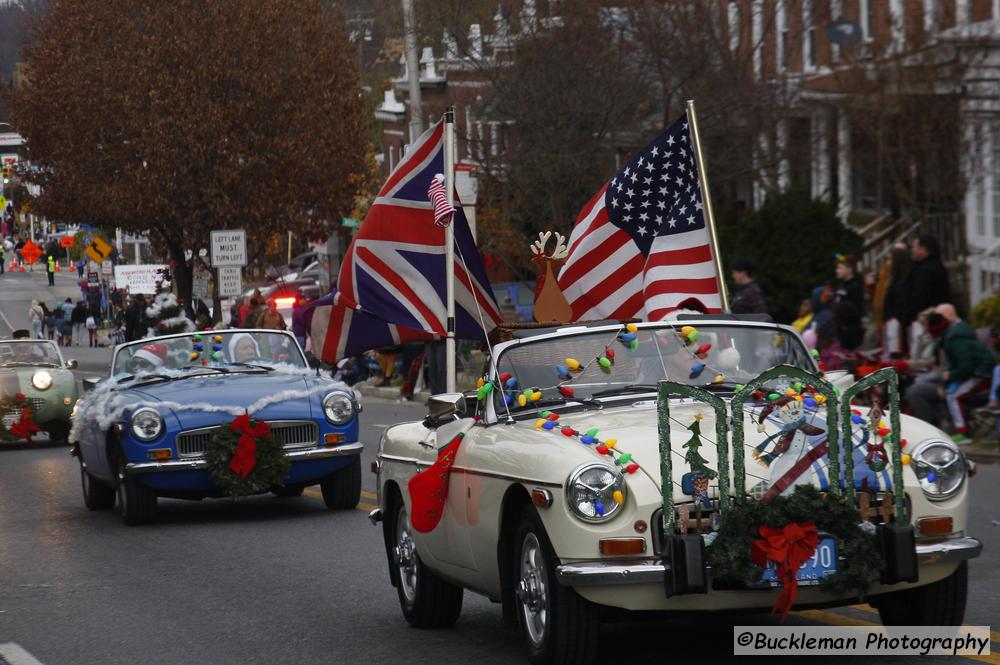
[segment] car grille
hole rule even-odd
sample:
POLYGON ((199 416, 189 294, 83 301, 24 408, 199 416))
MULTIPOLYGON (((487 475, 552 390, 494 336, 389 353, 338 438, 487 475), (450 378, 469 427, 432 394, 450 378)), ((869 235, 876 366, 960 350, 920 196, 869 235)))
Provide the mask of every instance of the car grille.
MULTIPOLYGON (((312 421, 270 421, 268 424, 275 439, 287 449, 317 446, 318 436, 318 426, 312 421)), ((207 444, 213 432, 219 428, 207 427, 183 432, 177 435, 176 440, 178 455, 182 457, 199 457, 204 455, 207 444)))
MULTIPOLYGON (((28 400, 30 403, 32 411, 36 414, 42 410, 47 404, 46 400, 41 398, 29 398, 28 400)), ((9 418, 13 417, 15 421, 20 417, 20 410, 15 408, 10 408, 5 410, 0 415, 5 421, 9 418)))

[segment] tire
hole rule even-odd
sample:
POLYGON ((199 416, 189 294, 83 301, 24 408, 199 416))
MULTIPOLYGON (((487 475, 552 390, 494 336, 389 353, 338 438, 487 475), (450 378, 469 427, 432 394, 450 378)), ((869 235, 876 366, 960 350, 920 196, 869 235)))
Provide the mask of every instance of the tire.
POLYGON ((52 443, 68 443, 68 437, 71 426, 69 422, 56 421, 46 426, 46 430, 52 443))
POLYGON ((280 487, 272 490, 272 493, 279 498, 291 498, 300 497, 303 493, 305 487, 280 487))
POLYGON ((89 510, 93 511, 108 510, 114 507, 116 497, 116 493, 114 488, 94 479, 85 469, 81 463, 80 467, 82 491, 85 505, 89 510))
POLYGON ((134 477, 126 475, 124 471, 124 464, 120 464, 117 494, 120 515, 125 525, 134 526, 148 524, 155 521, 157 509, 157 497, 155 492, 141 483, 134 477))
POLYGON ((442 628, 452 626, 460 616, 463 600, 463 589, 440 578, 424 565, 416 551, 412 536, 412 528, 403 502, 398 500, 395 512, 389 523, 394 571, 398 578, 397 593, 404 617, 409 624, 417 628, 442 628))
POLYGON ((339 469, 320 482, 324 503, 329 510, 343 510, 355 508, 360 500, 361 486, 361 456, 355 456, 349 465, 339 469))
POLYGON ((963 622, 966 604, 968 583, 968 562, 963 560, 950 576, 931 584, 886 594, 873 598, 873 603, 877 608, 883 624, 887 626, 900 625, 929 626, 959 626, 963 622))
POLYGON ((593 662, 597 655, 600 624, 600 608, 579 596, 573 588, 560 584, 555 577, 555 556, 535 508, 530 505, 525 507, 516 531, 513 576, 516 615, 520 634, 527 650, 530 662, 539 665, 585 665, 593 662))

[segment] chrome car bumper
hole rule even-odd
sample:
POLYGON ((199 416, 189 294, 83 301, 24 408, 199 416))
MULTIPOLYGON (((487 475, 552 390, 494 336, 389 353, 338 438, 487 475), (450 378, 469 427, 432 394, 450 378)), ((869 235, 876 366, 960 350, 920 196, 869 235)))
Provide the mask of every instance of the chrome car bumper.
MULTIPOLYGON (((203 458, 197 459, 184 459, 159 462, 128 463, 125 468, 126 474, 131 475, 152 473, 203 470, 207 468, 207 461, 203 458)), ((297 462, 346 456, 359 455, 363 449, 363 444, 359 442, 353 442, 334 447, 315 448, 287 451, 286 456, 291 463, 297 462)))
MULTIPOLYGON (((556 574, 558 581, 563 585, 576 587, 655 583, 661 583, 670 564, 654 561, 587 562, 564 564, 557 567, 556 574)), ((978 557, 982 550, 982 542, 969 536, 952 540, 930 543, 921 543, 916 545, 918 563, 923 564, 957 562, 978 557)))

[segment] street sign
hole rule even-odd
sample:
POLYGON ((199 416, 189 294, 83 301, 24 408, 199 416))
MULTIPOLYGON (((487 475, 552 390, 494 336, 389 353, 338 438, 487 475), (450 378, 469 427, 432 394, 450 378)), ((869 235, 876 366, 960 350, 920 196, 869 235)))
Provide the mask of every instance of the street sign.
POLYGON ((99 273, 95 271, 87 272, 87 280, 88 284, 97 285, 100 283, 100 278, 99 273))
POLYGON ((63 248, 70 248, 74 246, 75 242, 75 237, 67 235, 60 238, 60 246, 63 248))
POLYGON ((108 260, 104 260, 101 264, 101 272, 102 276, 107 277, 113 276, 113 265, 112 261, 108 260))
POLYGON ((206 274, 193 275, 192 292, 193 297, 203 299, 208 298, 209 292, 209 276, 206 274))
POLYGON ((214 267, 232 266, 241 267, 247 265, 246 234, 245 230, 213 230, 211 234, 211 262, 214 267))
POLYGON ((24 259, 29 265, 35 263, 41 255, 42 251, 33 241, 29 240, 21 249, 21 254, 24 259))
POLYGON ((241 296, 243 290, 241 268, 238 266, 224 266, 218 268, 219 292, 221 297, 241 296))
POLYGON ((112 250, 111 246, 99 237, 95 236, 90 244, 83 250, 96 262, 101 263, 109 256, 112 250))

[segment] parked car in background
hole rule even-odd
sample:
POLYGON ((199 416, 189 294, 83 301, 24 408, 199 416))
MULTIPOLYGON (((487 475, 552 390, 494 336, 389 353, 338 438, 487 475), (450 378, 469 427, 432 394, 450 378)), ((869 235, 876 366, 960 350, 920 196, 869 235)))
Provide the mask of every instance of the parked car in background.
MULTIPOLYGON (((76 360, 63 360, 59 347, 50 340, 0 340, 0 398, 7 398, 19 394, 24 395, 30 404, 32 421, 48 433, 52 441, 64 441, 70 430, 70 415, 78 396, 77 384, 71 370, 77 366, 76 360)), ((0 414, 6 428, 21 417, 20 410, 10 409, 0 414)))
POLYGON ((506 321, 529 322, 533 320, 533 313, 535 296, 534 292, 535 284, 531 282, 510 282, 506 283, 495 283, 491 284, 496 301, 506 321))
POLYGON ((315 251, 309 251, 295 256, 287 265, 269 267, 265 272, 266 279, 270 281, 274 281, 282 278, 291 273, 297 273, 301 271, 317 260, 317 255, 315 251))
POLYGON ((300 495, 305 487, 319 484, 328 509, 353 509, 360 497, 361 470, 358 416, 360 406, 358 397, 349 387, 309 370, 300 347, 291 333, 252 329, 178 334, 145 339, 116 347, 108 377, 84 395, 74 416, 71 440, 78 448, 84 502, 89 510, 107 510, 117 504, 123 521, 131 526, 155 520, 158 497, 197 499, 226 495, 209 468, 208 451, 217 432, 245 413, 258 422, 266 423, 290 464, 286 477, 263 489, 284 497, 300 495))

